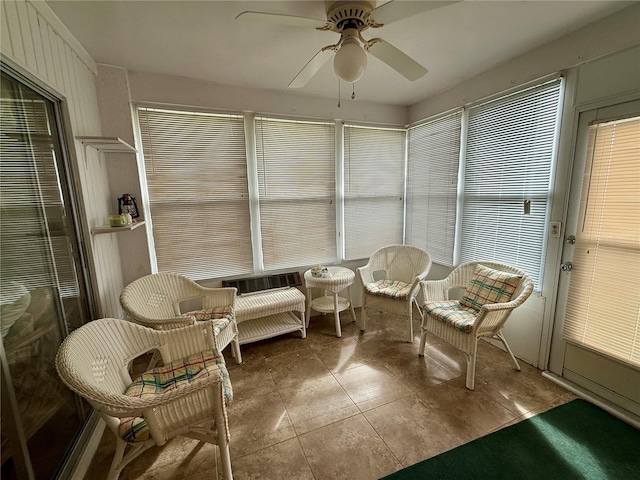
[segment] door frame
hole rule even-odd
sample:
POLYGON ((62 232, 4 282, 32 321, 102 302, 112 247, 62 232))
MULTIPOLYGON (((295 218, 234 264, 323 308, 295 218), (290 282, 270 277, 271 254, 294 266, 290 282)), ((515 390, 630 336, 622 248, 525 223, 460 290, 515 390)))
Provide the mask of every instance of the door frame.
POLYGON ((587 361, 589 356, 595 361, 608 364, 613 368, 622 372, 636 369, 585 348, 570 345, 563 339, 564 317, 570 272, 562 272, 559 267, 562 262, 570 262, 573 258, 573 245, 565 241, 566 236, 575 234, 578 222, 580 199, 583 187, 583 174, 586 161, 586 154, 589 125, 596 120, 603 121, 634 116, 640 113, 640 92, 584 105, 575 108, 574 129, 571 162, 569 162, 570 172, 566 185, 564 224, 561 237, 561 250, 558 263, 556 301, 554 306, 548 369, 553 375, 631 412, 635 413, 635 406, 632 401, 593 381, 565 369, 567 355, 575 355, 577 349, 582 351, 583 361, 587 361))
MULTIPOLYGON (((88 262, 89 256, 86 239, 90 238, 88 229, 83 228, 84 204, 78 193, 78 182, 80 178, 74 149, 70 148, 73 143, 71 118, 66 97, 49 85, 35 78, 21 67, 3 55, 0 55, 0 71, 5 75, 40 95, 51 103, 53 116, 56 123, 58 146, 61 157, 57 163, 61 170, 59 174, 61 182, 64 186, 61 191, 69 218, 68 228, 72 230, 75 238, 71 253, 77 272, 77 280, 86 308, 87 322, 97 317, 98 305, 93 284, 94 276, 88 262)), ((88 410, 82 403, 80 397, 74 394, 76 406, 85 418, 84 424, 80 429, 74 441, 70 443, 65 457, 60 459, 55 478, 60 479, 76 478, 78 465, 89 445, 97 446, 97 442, 90 439, 105 426, 93 409, 88 410)), ((34 478, 32 462, 22 430, 16 423, 19 457, 16 467, 18 472, 27 478, 34 478)), ((4 349, 0 344, 0 355, 2 359, 3 379, 2 386, 5 391, 2 397, 3 405, 10 408, 8 417, 14 417, 13 412, 17 411, 17 405, 13 388, 10 384, 10 373, 4 370, 7 365, 4 349)), ((63 321, 60 326, 63 338, 69 334, 67 324, 63 321)), ((11 429, 15 426, 6 422, 11 429)))

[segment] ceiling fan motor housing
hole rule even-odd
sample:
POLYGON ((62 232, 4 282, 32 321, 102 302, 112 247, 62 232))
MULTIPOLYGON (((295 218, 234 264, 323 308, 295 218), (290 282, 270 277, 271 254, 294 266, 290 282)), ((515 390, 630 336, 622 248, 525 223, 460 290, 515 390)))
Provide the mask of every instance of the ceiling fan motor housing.
POLYGON ((371 11, 374 7, 374 1, 346 1, 327 1, 327 21, 335 26, 335 31, 341 32, 345 28, 356 28, 360 30, 368 27, 368 17, 371 11))

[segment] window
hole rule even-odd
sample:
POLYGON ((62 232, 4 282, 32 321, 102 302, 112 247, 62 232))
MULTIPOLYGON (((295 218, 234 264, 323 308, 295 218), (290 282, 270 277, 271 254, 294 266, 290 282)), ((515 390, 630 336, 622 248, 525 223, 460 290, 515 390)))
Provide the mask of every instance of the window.
POLYGON ((336 242, 335 167, 335 123, 295 121, 258 117, 255 122, 258 186, 259 194, 259 210, 264 270, 273 270, 336 262, 337 256, 336 242))
POLYGON ((462 111, 410 128, 408 132, 407 212, 406 229, 406 243, 427 250, 430 254, 433 261, 443 265, 452 266, 453 262, 455 232, 461 125, 462 111))
POLYGON ((195 279, 201 279, 253 273, 253 269, 244 126, 243 116, 224 115, 146 108, 139 108, 138 113, 150 210, 147 216, 151 218, 158 272, 169 271, 180 273, 195 279))
POLYGON ((428 250, 434 262, 448 266, 474 260, 501 261, 525 270, 540 285, 560 101, 561 80, 556 80, 509 96, 429 120, 408 129, 345 124, 342 128, 335 122, 294 120, 252 115, 232 115, 143 107, 138 110, 148 194, 147 217, 152 227, 157 270, 179 272, 197 280, 245 275, 367 258, 380 246, 405 243, 428 250))
POLYGON ((590 127, 578 226, 569 288, 564 333, 565 339, 593 349, 629 364, 640 366, 640 296, 640 193, 640 117, 597 124, 590 127))
POLYGON ((344 202, 345 242, 345 259, 368 258, 377 248, 392 244, 402 244, 403 238, 404 209, 405 157, 405 130, 364 127, 347 124, 344 128, 344 202))
POLYGON ((462 206, 460 263, 475 260, 494 260, 510 264, 526 271, 540 287, 548 205, 550 197, 550 178, 555 149, 555 140, 559 115, 560 79, 539 87, 498 100, 471 108, 469 114, 462 206))

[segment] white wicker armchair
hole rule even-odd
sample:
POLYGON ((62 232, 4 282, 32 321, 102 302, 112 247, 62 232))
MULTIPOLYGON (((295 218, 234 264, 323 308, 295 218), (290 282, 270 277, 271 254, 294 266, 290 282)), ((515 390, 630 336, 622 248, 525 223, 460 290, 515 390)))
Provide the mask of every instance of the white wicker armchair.
POLYGON ((220 322, 215 332, 217 349, 221 351, 232 342, 233 354, 238 364, 242 362, 234 309, 237 289, 231 287, 217 288, 207 288, 182 275, 171 273, 158 273, 141 277, 126 286, 120 296, 120 302, 123 309, 132 321, 151 328, 163 330, 177 328, 194 324, 199 320, 217 318, 220 322), (184 303, 194 301, 200 303, 198 307, 204 310, 184 312, 182 310, 184 303))
POLYGON ((408 341, 413 343, 413 330, 412 317, 413 307, 419 288, 419 282, 425 278, 431 268, 432 262, 429 253, 417 247, 401 245, 393 245, 380 248, 373 253, 366 265, 357 269, 363 288, 361 323, 361 330, 365 330, 368 311, 384 312, 396 316, 406 318, 408 323, 408 341), (378 274, 384 275, 384 278, 376 280, 378 274))
POLYGON ((88 401, 99 414, 116 437, 116 449, 108 476, 109 480, 117 479, 123 468, 150 447, 163 444, 170 439, 180 435, 219 445, 223 477, 227 480, 233 479, 228 445, 230 437, 225 403, 232 400, 231 386, 223 357, 215 348, 212 320, 183 328, 164 331, 153 330, 121 319, 100 319, 88 323, 73 332, 64 340, 56 355, 56 366, 59 376, 69 388, 88 401), (129 373, 129 363, 138 356, 155 349, 161 353, 164 366, 147 372, 133 382, 129 373))
POLYGON ((444 280, 426 281, 420 282, 423 301, 423 319, 419 355, 424 356, 427 334, 431 333, 462 351, 467 359, 466 387, 473 391, 478 340, 483 337, 494 338, 502 342, 518 371, 520 367, 501 330, 513 310, 524 302, 533 291, 533 282, 523 271, 505 264, 493 262, 470 262, 457 267, 444 280), (515 288, 508 301, 500 303, 490 303, 471 308, 464 307, 456 300, 449 298, 450 289, 464 289, 469 287, 478 264, 497 271, 522 277, 514 283, 515 288))

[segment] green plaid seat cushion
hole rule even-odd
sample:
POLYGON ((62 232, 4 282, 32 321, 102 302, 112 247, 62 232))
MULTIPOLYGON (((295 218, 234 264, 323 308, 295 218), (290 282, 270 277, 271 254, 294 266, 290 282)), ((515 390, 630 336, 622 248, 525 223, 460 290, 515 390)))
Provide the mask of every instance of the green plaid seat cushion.
POLYGON ((231 313, 231 306, 225 306, 223 307, 218 307, 210 309, 206 309, 193 311, 181 314, 184 317, 194 317, 196 321, 200 321, 217 320, 214 323, 214 335, 218 335, 227 325, 233 321, 233 317, 231 313))
MULTIPOLYGON (((224 395, 229 404, 233 398, 233 392, 224 358, 217 350, 213 350, 195 354, 183 359, 172 362, 170 364, 155 368, 144 373, 133 381, 123 394, 134 397, 142 398, 151 396, 178 388, 197 379, 214 375, 221 376, 224 395)), ((139 417, 122 418, 119 428, 119 436, 127 442, 140 442, 148 440, 150 436, 149 429, 144 419, 139 417)))
POLYGON ((520 275, 495 270, 479 264, 477 265, 473 275, 460 301, 461 305, 478 310, 485 304, 502 303, 510 301, 513 294, 520 283, 522 276, 520 275))
POLYGON ((475 309, 461 305, 459 301, 455 300, 447 300, 445 301, 432 301, 424 303, 425 312, 429 315, 442 322, 458 329, 466 333, 470 332, 476 319, 477 312, 475 309))
POLYGON ((367 284, 364 285, 365 290, 370 294, 378 296, 383 296, 398 299, 405 299, 409 296, 412 285, 401 281, 387 280, 380 280, 376 282, 367 284))

